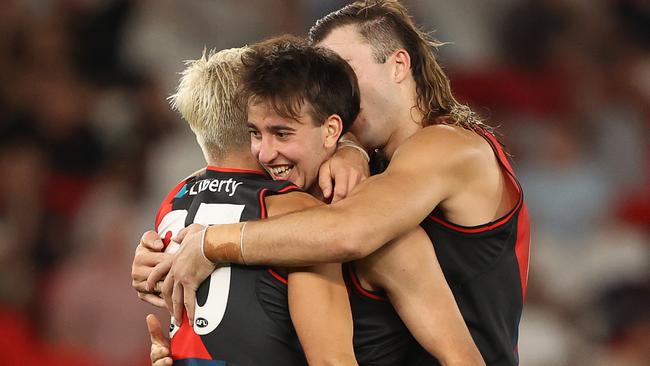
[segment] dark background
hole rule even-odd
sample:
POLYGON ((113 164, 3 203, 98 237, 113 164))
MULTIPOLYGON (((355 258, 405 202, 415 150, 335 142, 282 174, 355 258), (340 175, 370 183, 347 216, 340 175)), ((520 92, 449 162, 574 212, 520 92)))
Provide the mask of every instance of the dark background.
MULTIPOLYGON (((185 59, 198 59, 203 48, 237 47, 284 31, 303 35, 315 19, 346 3, 342 1, 296 0, 48 0, 3 0, 0 9, 0 269, 0 363, 4 365, 145 365, 148 361, 148 341, 144 317, 151 307, 139 301, 130 286, 130 262, 141 232, 151 228, 158 205, 170 187, 205 163, 190 131, 167 104, 166 97, 173 93, 185 59)), ((650 291, 648 281, 650 214, 650 2, 639 0, 416 0, 404 2, 421 26, 448 44, 438 53, 459 99, 468 103, 501 132, 523 185, 533 221, 530 285, 520 336, 521 365, 650 365, 650 291)))

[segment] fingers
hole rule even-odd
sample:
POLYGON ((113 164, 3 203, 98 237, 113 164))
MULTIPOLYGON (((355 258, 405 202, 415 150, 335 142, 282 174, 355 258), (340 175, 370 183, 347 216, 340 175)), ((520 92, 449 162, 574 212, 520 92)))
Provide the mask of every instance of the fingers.
POLYGON ((153 365, 157 366, 168 365, 172 365, 172 358, 170 357, 170 344, 168 339, 163 334, 161 324, 155 315, 149 314, 146 318, 147 327, 149 332, 151 344, 150 358, 153 365))
POLYGON ((165 346, 169 343, 165 338, 162 332, 161 324, 157 318, 154 314, 148 314, 146 318, 146 322, 150 337, 151 343, 165 346))
POLYGON ((153 292, 157 283, 162 280, 164 276, 166 276, 170 269, 172 265, 172 258, 170 257, 158 264, 154 268, 150 273, 146 281, 146 291, 153 292))
POLYGON ((140 241, 140 245, 146 248, 157 251, 161 251, 164 247, 164 245, 158 233, 152 230, 149 230, 143 234, 140 241))
POLYGON ((181 243, 185 237, 188 233, 188 231, 189 227, 184 227, 186 228, 181 229, 176 236, 172 239, 174 242, 181 243))
POLYGON ((175 319, 179 326, 182 322, 182 319, 184 308, 183 298, 184 292, 182 284, 179 282, 175 282, 173 286, 173 292, 171 297, 172 299, 172 305, 173 315, 175 319))
MULTIPOLYGON (((138 291, 148 291, 146 287, 146 281, 151 275, 158 265, 166 260, 171 260, 171 255, 164 253, 140 253, 143 255, 137 254, 132 265, 132 286, 138 291)), ((162 272, 164 268, 156 270, 157 276, 162 272)), ((167 274, 166 272, 161 275, 167 274)))
POLYGON ((153 352, 152 354, 152 358, 153 366, 171 366, 173 363, 173 361, 171 357, 165 357, 161 359, 154 361, 153 356, 153 352))
POLYGON ((354 170, 353 173, 352 171, 348 180, 348 184, 347 191, 345 197, 347 197, 352 191, 365 177, 354 170))
POLYGON ((195 300, 195 290, 194 290, 187 286, 183 286, 184 298, 184 303, 188 318, 189 318, 189 323, 193 326, 194 322, 195 300))
POLYGON ((329 161, 321 165, 318 177, 319 181, 319 185, 322 191, 325 198, 329 198, 331 194, 332 190, 332 179, 333 181, 332 173, 330 167, 329 161))
POLYGON ((169 258, 172 254, 161 252, 153 252, 144 250, 137 253, 134 258, 134 263, 133 267, 140 266, 145 266, 152 267, 158 264, 167 258, 169 258))
POLYGON ((179 232, 172 240, 177 243, 182 243, 186 236, 192 233, 200 231, 204 229, 205 227, 204 225, 198 224, 194 223, 196 224, 192 224, 185 228, 180 231, 179 232))
POLYGON ((155 266, 162 262, 166 259, 171 257, 170 254, 155 252, 150 252, 145 249, 144 250, 136 253, 132 266, 132 286, 139 291, 146 291, 146 290, 141 283, 147 280, 155 266))
POLYGON ((160 308, 165 308, 166 306, 165 301, 159 296, 154 294, 148 293, 144 293, 138 292, 138 297, 143 301, 160 308))
POLYGON ((334 186, 334 194, 332 202, 335 202, 346 197, 348 193, 348 188, 350 176, 350 172, 347 170, 340 170, 334 178, 335 179, 334 186))
POLYGON ((158 267, 162 262, 171 261, 172 255, 164 253, 144 252, 137 253, 132 266, 132 287, 138 292, 152 292, 153 286, 159 280, 168 273, 168 267, 165 271, 166 266, 165 265, 158 267), (147 281, 150 277, 152 285, 149 286, 147 281))
MULTIPOLYGON (((174 312, 173 313, 172 294, 173 290, 174 280, 173 272, 170 272, 166 277, 163 283, 162 288, 161 295, 165 303, 165 306, 171 315, 173 316, 174 312)), ((181 325, 180 324, 175 325, 181 325)))

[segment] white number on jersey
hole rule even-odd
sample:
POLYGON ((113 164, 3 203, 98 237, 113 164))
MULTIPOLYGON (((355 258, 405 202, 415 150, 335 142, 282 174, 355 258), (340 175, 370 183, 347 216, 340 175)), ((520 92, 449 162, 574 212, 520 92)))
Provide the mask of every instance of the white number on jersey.
MULTIPOLYGON (((211 275, 207 299, 203 306, 195 305, 195 320, 193 326, 195 332, 200 335, 205 335, 215 330, 222 320, 225 313, 229 293, 231 270, 230 266, 224 266, 216 269, 211 275)), ((227 224, 240 222, 245 205, 201 203, 192 222, 204 225, 227 224)), ((159 235, 163 238, 167 236, 175 237, 181 229, 185 227, 185 222, 188 212, 184 210, 174 210, 165 215, 161 221, 158 230, 159 235)), ((167 253, 173 253, 178 250, 179 244, 171 241, 166 250, 167 253)), ((170 334, 171 338, 176 334, 178 327, 172 327, 170 334)))

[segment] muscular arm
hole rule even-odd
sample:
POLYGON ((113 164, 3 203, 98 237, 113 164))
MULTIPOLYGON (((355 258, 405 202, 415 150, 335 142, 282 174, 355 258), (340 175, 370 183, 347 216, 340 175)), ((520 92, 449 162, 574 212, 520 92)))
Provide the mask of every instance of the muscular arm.
POLYGON ((353 332, 352 317, 346 288, 343 281, 340 264, 322 264, 311 267, 298 268, 291 271, 288 281, 290 314, 309 364, 310 365, 357 365, 354 353, 352 336, 353 332))
POLYGON ((399 235, 416 226, 440 203, 449 198, 456 189, 467 182, 466 172, 470 171, 475 158, 475 150, 457 148, 460 137, 446 131, 452 137, 440 136, 440 131, 429 128, 422 130, 404 142, 394 155, 386 172, 367 179, 363 182, 345 199, 328 206, 322 206, 262 222, 251 222, 246 228, 243 254, 239 247, 239 231, 225 226, 210 228, 206 236, 206 253, 211 260, 253 264, 270 264, 290 266, 329 262, 341 262, 364 257, 399 235))
MULTIPOLYGON (((357 365, 354 354, 352 338, 353 334, 352 317, 346 288, 343 280, 340 263, 332 263, 292 269, 288 276, 288 293, 291 318, 308 361, 309 365, 357 365)), ((305 193, 297 192, 276 196, 268 197, 266 201, 270 217, 321 205, 320 201, 305 193)))
POLYGON ((409 330, 420 344, 432 355, 444 365, 484 365, 482 358, 467 328, 436 258, 434 249, 425 231, 418 227, 387 244, 369 256, 356 262, 355 267, 360 278, 369 282, 372 286, 384 289, 394 307, 409 330))

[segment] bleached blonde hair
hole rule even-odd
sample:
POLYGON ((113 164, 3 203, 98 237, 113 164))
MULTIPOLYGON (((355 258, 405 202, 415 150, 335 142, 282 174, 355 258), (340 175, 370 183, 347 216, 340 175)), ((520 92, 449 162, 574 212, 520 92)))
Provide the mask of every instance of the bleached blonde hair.
POLYGON ((219 159, 233 149, 238 150, 249 147, 250 138, 246 125, 247 118, 245 108, 240 99, 238 91, 240 83, 241 56, 247 49, 243 47, 222 50, 218 52, 204 50, 201 59, 186 61, 187 68, 182 72, 177 92, 169 98, 172 108, 180 113, 195 134, 204 151, 211 159, 219 159))

